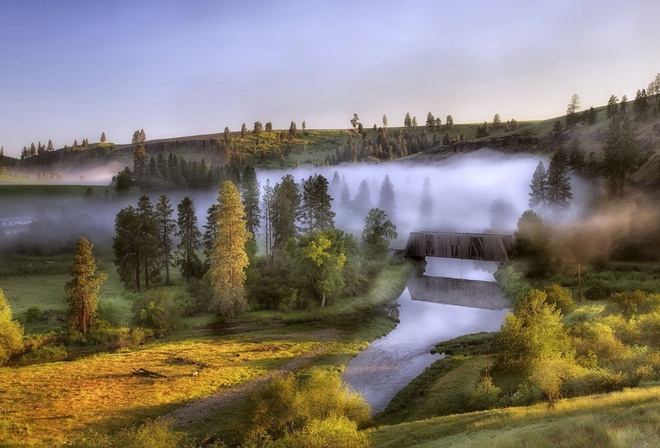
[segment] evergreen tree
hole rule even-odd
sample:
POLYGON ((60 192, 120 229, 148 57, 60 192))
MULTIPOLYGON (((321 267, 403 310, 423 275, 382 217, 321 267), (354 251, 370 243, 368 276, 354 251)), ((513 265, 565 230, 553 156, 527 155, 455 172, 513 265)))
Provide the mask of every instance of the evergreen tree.
POLYGON ((358 126, 361 124, 359 119, 358 114, 354 114, 352 120, 351 118, 350 122, 354 130, 356 131, 358 130, 358 126))
POLYGON ((273 245, 275 249, 282 248, 288 240, 297 236, 297 228, 296 224, 300 217, 301 211, 301 197, 298 188, 292 175, 288 174, 283 177, 281 182, 276 184, 273 190, 273 205, 271 209, 271 219, 273 234, 273 245))
POLYGON ((133 165, 133 176, 138 183, 142 182, 148 173, 148 162, 147 153, 144 144, 146 140, 146 135, 143 130, 135 130, 132 139, 132 143, 135 147, 133 165))
POLYGON ((170 285, 170 273, 169 269, 171 264, 171 254, 173 242, 172 239, 172 233, 176 230, 176 225, 174 220, 172 217, 174 211, 169 200, 165 195, 161 195, 158 203, 156 206, 155 215, 159 231, 158 233, 159 247, 162 267, 164 268, 166 275, 166 284, 170 285))
POLYGON ((12 312, 8 302, 4 295, 3 290, 0 288, 0 366, 4 364, 11 356, 19 352, 23 346, 23 329, 19 322, 13 319, 12 312))
POLYGON ((247 127, 245 123, 242 123, 241 130, 241 138, 245 138, 247 135, 247 127))
POLYGON ((177 246, 178 251, 176 261, 184 278, 188 280, 194 277, 200 277, 201 263, 196 253, 200 246, 200 240, 201 234, 197 225, 197 219, 193 200, 189 197, 185 197, 177 207, 178 215, 176 236, 180 238, 180 242, 177 246))
POLYGON ((388 119, 386 115, 384 114, 382 118, 383 127, 386 128, 388 127, 388 119))
POLYGON ((611 121, 608 129, 603 150, 603 171, 608 183, 609 189, 611 194, 617 196, 623 196, 625 180, 637 168, 638 143, 635 137, 630 121, 625 113, 619 113, 611 121))
POLYGON ((100 141, 101 143, 105 143, 106 141, 106 137, 105 132, 102 132, 101 136, 100 137, 100 141))
POLYGON ((354 212, 357 216, 365 216, 372 207, 371 195, 370 192, 369 185, 366 179, 363 179, 359 186, 358 191, 352 203, 352 207, 354 212))
POLYGON ((393 220, 395 217, 395 208, 396 210, 395 195, 394 188, 389 176, 390 175, 386 175, 381 186, 380 191, 378 207, 382 210, 384 210, 388 217, 393 220))
POLYGON ((115 235, 113 239, 114 264, 116 265, 119 277, 126 287, 133 287, 140 292, 141 289, 141 275, 140 266, 141 250, 140 243, 136 237, 139 233, 140 229, 140 218, 136 209, 132 206, 128 206, 117 213, 115 220, 115 235))
POLYGON ((424 179, 422 190, 420 205, 420 217, 421 225, 424 227, 431 225, 432 220, 433 216, 433 197, 431 189, 431 182, 429 176, 424 179))
POLYGON ((342 186, 340 196, 340 206, 341 206, 343 210, 347 211, 350 209, 351 205, 351 197, 349 188, 347 183, 344 181, 343 183, 342 181, 342 186))
POLYGON ((249 264, 248 256, 246 252, 246 243, 251 236, 247 230, 244 209, 237 189, 231 181, 224 181, 220 188, 218 200, 218 206, 216 239, 211 261, 211 282, 215 295, 215 309, 222 315, 232 316, 245 310, 248 306, 244 295, 245 271, 249 264))
POLYGON ((495 114, 493 120, 493 128, 495 129, 499 129, 501 126, 501 119, 499 114, 495 114))
POLYGON ((404 120, 404 127, 407 128, 412 128, 412 121, 411 117, 409 113, 406 113, 404 120))
POLYGON ((206 265, 210 267, 210 262, 212 254, 213 249, 215 244, 218 205, 217 203, 214 203, 207 209, 206 224, 203 226, 205 230, 203 236, 203 240, 204 252, 206 259, 206 265))
POLYGON ((566 154, 562 146, 557 149, 550 162, 547 174, 547 191, 546 195, 548 204, 555 213, 561 214, 569 207, 572 196, 570 178, 568 172, 568 162, 566 154))
POLYGON ((529 206, 531 209, 540 210, 547 204, 547 191, 548 187, 547 182, 547 174, 543 162, 539 161, 532 177, 530 185, 529 202, 529 206))
POLYGON ((453 119, 454 118, 450 115, 449 114, 446 118, 446 124, 447 128, 452 129, 454 124, 453 119))
POLYGON ((331 208, 332 197, 328 193, 328 181, 323 175, 314 175, 303 181, 302 211, 303 224, 306 225, 308 233, 321 230, 334 228, 334 218, 335 214, 331 208))
POLYGON ((96 263, 92 253, 93 245, 83 237, 79 237, 74 253, 74 262, 71 271, 71 279, 66 283, 65 288, 69 310, 70 320, 74 327, 85 335, 93 325, 96 317, 98 301, 98 294, 101 284, 108 278, 105 273, 96 274, 96 263))
POLYGON ((639 90, 638 88, 636 95, 636 97, 633 103, 633 111, 635 115, 638 119, 642 119, 646 118, 648 111, 648 99, 647 94, 645 89, 639 90))
POLYGON ((248 232, 256 239, 256 232, 260 225, 260 216, 261 216, 259 195, 260 189, 260 184, 257 178, 256 170, 248 164, 244 170, 241 189, 242 200, 246 216, 248 232))
POLYGON ((362 235, 362 247, 366 258, 370 260, 380 261, 386 258, 388 254, 389 241, 398 237, 396 226, 387 218, 387 214, 383 210, 376 208, 372 208, 364 219, 365 223, 362 235))
POLYGON ((295 121, 291 121, 290 127, 288 132, 289 140, 293 139, 297 137, 297 129, 295 121))
POLYGON ((54 145, 52 141, 52 140, 49 139, 47 145, 47 151, 50 152, 54 151, 54 145))
POLYGON ((580 174, 584 174, 586 169, 586 158, 583 150, 581 149, 579 140, 576 138, 572 140, 569 154, 568 155, 568 163, 571 170, 576 173, 580 174))
POLYGON ((618 98, 614 95, 612 95, 609 99, 607 104, 606 111, 607 118, 610 119, 614 118, 618 113, 618 98))
POLYGON ((137 211, 140 221, 140 225, 139 232, 136 236, 141 248, 141 259, 146 288, 150 288, 150 281, 155 282, 159 282, 161 265, 159 258, 159 229, 154 208, 148 196, 144 195, 138 199, 137 211))
POLYGON ((273 230, 272 221, 274 201, 274 191, 269 179, 267 178, 262 197, 262 207, 261 207, 264 225, 263 227, 265 243, 266 260, 270 263, 273 244, 273 230))
POLYGON ((567 137, 564 131, 564 128, 558 119, 554 124, 551 132, 550 133, 551 140, 558 145, 562 145, 566 141, 567 137))
POLYGON ((434 115, 430 112, 428 112, 426 121, 426 125, 429 130, 432 131, 435 129, 435 119, 434 115))
POLYGON ((416 116, 413 116, 411 124, 412 126, 412 128, 417 128, 418 123, 417 122, 416 116))

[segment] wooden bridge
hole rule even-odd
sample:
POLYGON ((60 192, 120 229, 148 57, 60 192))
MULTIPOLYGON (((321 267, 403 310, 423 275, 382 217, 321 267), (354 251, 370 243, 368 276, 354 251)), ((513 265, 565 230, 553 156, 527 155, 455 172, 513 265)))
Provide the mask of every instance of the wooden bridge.
POLYGON ((421 259, 427 257, 434 257, 489 261, 504 262, 508 261, 513 248, 513 235, 442 232, 411 232, 403 253, 404 257, 421 259))

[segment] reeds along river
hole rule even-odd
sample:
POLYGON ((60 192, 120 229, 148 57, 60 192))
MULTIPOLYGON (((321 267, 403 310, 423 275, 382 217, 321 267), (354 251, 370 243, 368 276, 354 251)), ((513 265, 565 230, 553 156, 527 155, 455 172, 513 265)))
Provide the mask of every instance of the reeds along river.
POLYGON ((423 264, 411 274, 407 287, 397 300, 399 307, 399 325, 386 336, 375 341, 350 362, 343 375, 344 380, 370 403, 373 414, 382 411, 396 394, 428 366, 442 355, 430 355, 431 348, 437 343, 466 334, 498 330, 508 310, 509 305, 492 276, 497 267, 497 263, 433 258, 427 258, 425 269, 423 264))

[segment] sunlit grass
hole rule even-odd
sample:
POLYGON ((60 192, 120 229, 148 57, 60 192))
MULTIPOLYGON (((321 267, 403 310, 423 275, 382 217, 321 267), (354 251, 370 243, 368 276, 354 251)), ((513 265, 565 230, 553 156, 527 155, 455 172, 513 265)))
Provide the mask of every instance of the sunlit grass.
POLYGON ((526 407, 510 408, 441 417, 410 423, 405 423, 377 429, 370 432, 370 437, 374 447, 502 447, 518 446, 525 447, 564 446, 581 447, 604 446, 657 446, 660 427, 660 387, 644 389, 634 389, 616 393, 562 400, 553 410, 542 404, 526 407), (643 444, 651 440, 649 445, 643 444))
POLYGON ((280 338, 257 340, 248 336, 225 337, 209 336, 155 343, 137 350, 111 354, 104 354, 68 362, 57 362, 21 367, 0 369, 0 413, 3 417, 0 427, 0 439, 11 445, 42 445, 46 439, 63 440, 87 428, 102 431, 112 430, 149 417, 155 417, 184 402, 201 398, 215 391, 248 381, 318 346, 320 341, 280 338), (132 369, 143 368, 169 377, 154 379, 133 375, 132 369), (210 365, 202 370, 196 365, 175 363, 175 358, 186 358, 210 365), (198 370, 198 376, 191 375, 198 370))

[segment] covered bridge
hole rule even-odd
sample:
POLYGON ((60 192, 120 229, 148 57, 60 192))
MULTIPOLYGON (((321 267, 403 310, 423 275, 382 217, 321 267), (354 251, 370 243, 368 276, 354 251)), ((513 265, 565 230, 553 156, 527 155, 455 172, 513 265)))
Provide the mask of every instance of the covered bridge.
POLYGON ((500 234, 436 232, 411 232, 404 250, 404 257, 415 258, 435 257, 504 262, 509 261, 513 246, 513 236, 500 234))

